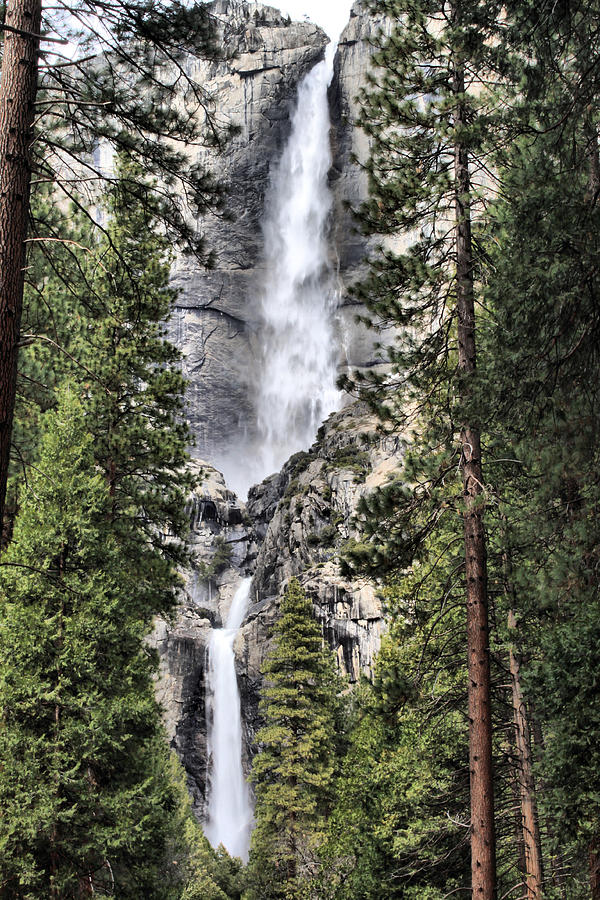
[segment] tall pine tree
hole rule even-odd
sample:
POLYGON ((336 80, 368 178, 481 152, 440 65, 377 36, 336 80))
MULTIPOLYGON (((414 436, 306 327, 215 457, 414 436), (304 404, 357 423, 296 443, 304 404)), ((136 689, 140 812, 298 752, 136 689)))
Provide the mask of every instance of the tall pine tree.
POLYGON ((338 685, 332 653, 324 648, 322 635, 313 613, 312 604, 296 579, 291 579, 281 604, 280 616, 275 627, 274 643, 263 669, 266 680, 261 703, 265 724, 257 735, 259 751, 254 760, 252 774, 256 795, 256 827, 253 834, 249 868, 249 896, 252 900, 282 898, 297 900, 310 896, 308 884, 318 871, 318 849, 322 841, 326 815, 331 806, 336 744, 337 696, 338 685))
POLYGON ((153 661, 144 643, 147 626, 139 614, 130 571, 111 528, 109 487, 96 465, 83 405, 73 390, 65 389, 56 411, 46 414, 38 472, 33 475, 15 527, 14 538, 4 555, 1 567, 2 608, 0 636, 0 798, 0 896, 8 898, 76 898, 99 890, 125 897, 161 897, 158 866, 164 847, 173 800, 164 769, 167 753, 153 690, 153 661))
POLYGON ((489 132, 488 92, 482 88, 499 62, 499 4, 466 0, 394 0, 369 4, 375 12, 389 15, 395 23, 389 37, 382 37, 373 59, 378 68, 364 97, 363 125, 373 144, 367 168, 372 196, 362 211, 363 229, 386 240, 379 254, 372 260, 370 276, 356 291, 379 323, 396 328, 397 338, 386 354, 392 369, 392 377, 370 379, 378 412, 397 426, 418 408, 423 464, 410 474, 415 490, 403 497, 401 491, 387 493, 402 509, 392 510, 390 518, 403 521, 393 529, 402 536, 411 531, 410 518, 422 502, 431 509, 421 536, 434 529, 441 513, 435 502, 440 483, 448 483, 457 467, 462 474, 468 679, 470 733, 472 896, 492 900, 496 893, 495 838, 492 762, 488 594, 484 521, 485 489, 482 471, 481 422, 472 403, 476 378, 476 278, 472 238, 472 218, 482 207, 475 202, 485 177, 485 139, 489 132))

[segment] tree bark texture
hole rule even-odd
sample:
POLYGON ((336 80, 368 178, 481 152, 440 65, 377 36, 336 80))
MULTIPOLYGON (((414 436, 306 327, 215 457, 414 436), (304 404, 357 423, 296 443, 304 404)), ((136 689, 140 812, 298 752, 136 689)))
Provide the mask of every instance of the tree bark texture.
MULTIPOLYGON (((521 822, 525 855, 526 889, 527 900, 542 900, 543 872, 541 848, 531 750, 531 736, 528 717, 521 684, 519 659, 511 647, 509 654, 509 659, 512 687, 512 698, 516 752, 518 764, 518 775, 520 795, 521 822)), ((516 620, 512 610, 509 614, 509 629, 516 629, 516 620)))
MULTIPOLYGON (((466 569, 470 790, 471 798, 471 845, 472 897, 476 900, 493 900, 496 895, 496 869, 490 688, 490 666, 486 545, 482 502, 483 482, 479 428, 466 423, 461 430, 463 491, 465 504, 464 531, 466 569)), ((458 135, 455 146, 456 262, 459 370, 463 382, 463 401, 468 399, 467 377, 476 371, 475 318, 471 228, 470 195, 471 190, 468 152, 459 135, 466 119, 463 98, 465 90, 464 71, 459 63, 454 70, 454 91, 456 98, 455 124, 458 135)))
POLYGON ((5 23, 13 30, 4 32, 4 46, 0 79, 0 523, 3 521, 17 379, 17 361, 24 287, 25 243, 28 222, 34 111, 38 74, 38 55, 42 5, 41 0, 8 0, 5 23))
POLYGON ((588 118, 586 121, 584 130, 588 141, 588 158, 589 162, 588 189, 588 203, 593 207, 596 205, 600 196, 600 154, 598 144, 598 136, 597 129, 593 122, 588 118))

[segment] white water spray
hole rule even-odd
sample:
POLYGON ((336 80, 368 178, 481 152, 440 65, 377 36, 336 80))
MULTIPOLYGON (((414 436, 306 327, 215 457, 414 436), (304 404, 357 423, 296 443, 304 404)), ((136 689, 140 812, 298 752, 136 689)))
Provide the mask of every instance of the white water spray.
POLYGON ((209 645, 209 660, 207 682, 207 745, 210 773, 207 803, 207 817, 204 829, 206 836, 215 849, 222 843, 230 854, 247 861, 253 815, 249 789, 245 779, 242 764, 242 736, 240 699, 235 668, 234 642, 247 610, 251 578, 242 581, 234 596, 224 628, 213 630, 209 645))
MULTIPOLYGON (((327 230, 332 201, 327 181, 331 160, 329 137, 330 124, 327 91, 332 75, 334 47, 330 47, 325 60, 312 69, 300 84, 290 137, 278 166, 272 174, 264 230, 267 279, 261 305, 261 356, 257 392, 257 450, 240 454, 223 465, 229 484, 242 496, 252 484, 279 469, 291 454, 310 445, 322 420, 342 404, 336 385, 338 342, 334 327, 336 298, 328 251, 327 230)), ((231 855, 247 859, 253 816, 249 791, 243 775, 241 715, 233 646, 248 604, 250 582, 248 578, 238 588, 224 629, 212 631, 207 679, 207 726, 210 775, 204 833, 215 848, 222 842, 231 855)))
POLYGON ((291 454, 311 444, 323 419, 340 406, 341 396, 336 387, 338 344, 334 327, 336 297, 328 250, 327 230, 332 201, 327 179, 331 164, 330 123, 327 89, 333 75, 333 45, 323 62, 316 65, 301 82, 290 136, 281 159, 271 178, 264 229, 267 279, 262 301, 261 358, 257 402, 258 436, 259 443, 257 480, 279 469, 291 454))

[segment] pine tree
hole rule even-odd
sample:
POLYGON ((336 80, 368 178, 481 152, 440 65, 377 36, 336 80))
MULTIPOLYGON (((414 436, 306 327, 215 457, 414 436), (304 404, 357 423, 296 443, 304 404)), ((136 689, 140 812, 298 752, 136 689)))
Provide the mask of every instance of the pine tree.
POLYGON ((194 481, 186 466, 191 435, 183 416, 184 381, 180 368, 181 353, 166 339, 166 326, 176 294, 169 284, 171 255, 167 238, 158 232, 157 212, 150 184, 133 204, 123 186, 132 178, 142 181, 136 165, 124 159, 117 166, 118 180, 105 201, 110 217, 105 237, 96 249, 85 316, 92 327, 82 331, 72 353, 93 376, 87 380, 82 372, 87 391, 96 460, 104 472, 110 492, 113 527, 137 574, 137 594, 151 615, 169 608, 174 598, 172 564, 185 561, 185 539, 189 525, 185 510, 187 498, 194 481))
MULTIPOLYGON (((3 519, 10 453, 26 263, 25 251, 29 220, 31 172, 35 167, 43 178, 85 210, 72 182, 104 182, 107 175, 92 160, 100 142, 136 157, 143 171, 162 178, 162 189, 155 191, 163 225, 173 240, 179 240, 206 262, 210 260, 200 235, 190 226, 176 198, 177 188, 185 194, 194 213, 216 204, 219 191, 212 176, 190 162, 184 147, 194 144, 220 145, 223 135, 215 125, 210 100, 185 65, 185 53, 215 57, 214 21, 205 3, 189 7, 178 2, 85 0, 46 5, 40 0, 9 0, 0 29, 4 35, 0 80, 0 369, 0 523, 3 519), (47 42, 70 42, 76 50, 72 61, 49 53, 40 72, 39 60, 47 42)), ((134 202, 142 186, 132 177, 125 186, 134 202)), ((47 230, 35 237, 49 238, 47 230)))
POLYGON ((593 561, 598 558, 598 403, 597 350, 599 273, 597 207, 590 203, 589 147, 584 119, 574 119, 568 148, 548 133, 518 143, 511 155, 515 162, 504 175, 504 198, 490 210, 492 227, 488 238, 489 268, 486 300, 492 313, 482 332, 489 358, 480 404, 495 425, 490 450, 500 461, 496 481, 510 535, 517 627, 516 651, 527 662, 522 668, 524 695, 538 723, 538 780, 543 786, 540 805, 543 843, 551 852, 545 866, 547 880, 562 881, 559 869, 568 864, 568 882, 574 886, 583 878, 598 832, 599 810, 586 788, 595 759, 593 751, 579 757, 581 727, 586 730, 594 747, 597 724, 587 694, 599 671, 593 623, 596 619, 598 582, 593 561), (538 222, 533 235, 531 221, 538 222))
POLYGON ((256 794, 256 827, 253 834, 249 868, 249 898, 305 898, 309 896, 307 884, 316 873, 318 865, 317 851, 323 836, 325 817, 332 800, 332 780, 335 769, 335 734, 337 715, 337 682, 332 654, 323 647, 323 639, 313 614, 312 605, 297 580, 291 579, 281 604, 280 616, 275 627, 274 643, 264 667, 266 682, 261 701, 261 709, 265 723, 257 735, 259 751, 253 762, 252 778, 256 794))
POLYGON ((350 744, 336 787, 336 802, 329 825, 324 882, 320 898, 376 900, 419 898, 438 900, 463 887, 469 876, 469 847, 465 826, 469 815, 468 780, 464 765, 464 748, 467 738, 463 710, 465 698, 464 674, 456 663, 448 665, 450 629, 454 632, 454 646, 458 642, 460 633, 456 607, 445 619, 439 634, 429 635, 427 624, 417 628, 412 617, 404 632, 386 636, 377 660, 374 685, 363 685, 349 739, 350 744), (428 636, 427 653, 423 652, 424 637, 428 636), (419 663, 422 671, 415 677, 419 663))
MULTIPOLYGON (((328 848, 338 881, 335 890, 323 896, 338 898, 442 898, 467 889, 470 874, 469 819, 469 774, 465 761, 468 736, 467 674, 464 663, 464 607, 465 575, 460 518, 456 510, 455 484, 450 481, 434 531, 420 542, 411 562, 386 583, 384 594, 388 629, 377 659, 373 686, 365 687, 339 783, 328 848)), ((491 686, 494 703, 494 753, 498 874, 498 890, 501 896, 517 890, 523 880, 515 850, 513 810, 515 800, 509 788, 513 761, 511 744, 512 726, 505 683, 508 660, 496 632, 492 648, 491 686)), ((498 572, 493 564, 490 569, 490 584, 495 595, 498 572)), ((412 525, 425 524, 428 508, 421 504, 421 522, 413 515, 412 525)), ((499 598, 495 596, 495 615, 502 616, 499 598)))
POLYGON ((149 192, 148 203, 124 208, 118 182, 113 195, 108 238, 99 245, 89 241, 82 265, 66 252, 62 263, 72 276, 67 291, 64 277, 44 278, 29 309, 29 320, 54 343, 30 339, 23 378, 29 393, 18 414, 35 464, 17 484, 19 491, 14 535, 3 559, 2 705, 2 840, 1 897, 86 896, 90 889, 116 891, 121 896, 174 898, 195 884, 213 884, 208 874, 202 882, 206 846, 192 834, 181 859, 190 860, 190 878, 183 884, 161 874, 173 841, 174 787, 166 769, 167 753, 152 685, 154 662, 144 642, 154 615, 171 610, 179 581, 174 565, 185 558, 185 500, 191 480, 185 469, 188 430, 180 420, 183 386, 176 353, 163 334, 173 294, 168 285, 169 266, 165 239, 153 233, 155 207, 149 192), (60 345, 59 366, 45 347, 60 345), (48 297, 55 300, 55 310, 47 317, 48 297))
MULTIPOLYGON (((458 467, 462 475, 466 608, 470 735, 472 886, 474 896, 493 900, 496 890, 488 597, 484 519, 485 489, 482 471, 481 423, 472 400, 477 379, 475 310, 477 290, 471 221, 482 209, 479 193, 485 174, 486 142, 492 122, 489 92, 483 88, 502 55, 498 41, 500 5, 460 0, 447 4, 429 0, 371 3, 373 11, 393 17, 391 36, 381 37, 373 61, 378 68, 364 97, 363 125, 373 144, 367 166, 371 197, 360 215, 364 230, 385 239, 380 253, 372 259, 369 278, 357 289, 357 296, 366 303, 378 326, 397 330, 395 341, 386 354, 393 376, 367 378, 377 412, 393 427, 405 426, 410 412, 419 411, 421 465, 404 474, 415 490, 395 487, 381 496, 401 506, 387 510, 386 521, 395 520, 390 537, 398 533, 402 544, 407 530, 420 538, 436 528, 441 509, 435 505, 440 484, 447 485, 458 467), (409 524, 422 501, 430 508, 421 534, 409 524)), ((385 557, 385 540, 380 542, 385 557)))
POLYGON ((165 776, 166 750, 153 689, 153 659, 144 644, 146 626, 131 598, 131 575, 110 527, 110 495, 105 479, 96 466, 84 408, 73 391, 64 390, 57 409, 45 417, 39 471, 33 475, 16 524, 13 541, 5 553, 0 570, 2 581, 0 708, 0 805, 0 896, 8 898, 79 897, 101 890, 132 898, 161 896, 157 866, 164 849, 173 797, 165 776))
POLYGON ((34 271, 40 278, 27 291, 26 321, 30 331, 23 353, 17 416, 20 462, 14 469, 14 493, 27 477, 27 465, 39 465, 35 450, 38 419, 42 411, 54 406, 56 389, 64 379, 80 384, 86 393, 96 463, 104 472, 110 490, 112 527, 132 565, 132 592, 139 597, 140 613, 150 617, 173 606, 177 581, 172 566, 186 560, 185 539, 189 525, 185 514, 186 500, 193 480, 186 466, 190 432, 183 418, 184 381, 180 369, 180 354, 166 338, 166 327, 176 292, 169 286, 170 251, 166 237, 159 232, 151 186, 133 203, 122 187, 136 167, 131 161, 120 160, 117 167, 117 181, 105 201, 109 218, 104 239, 97 241, 83 219, 76 217, 69 238, 86 250, 75 256, 66 248, 54 258, 55 271, 47 276, 42 262, 34 271))

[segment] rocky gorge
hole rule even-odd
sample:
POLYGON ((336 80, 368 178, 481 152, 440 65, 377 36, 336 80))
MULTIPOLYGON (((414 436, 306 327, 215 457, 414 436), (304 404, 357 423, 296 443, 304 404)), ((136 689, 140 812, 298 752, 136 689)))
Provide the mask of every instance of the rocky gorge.
MULTIPOLYGON (((258 726, 262 663, 268 651, 281 597, 290 577, 297 576, 311 598, 324 635, 351 683, 370 673, 384 627, 380 598, 373 583, 343 576, 338 558, 345 543, 358 537, 354 517, 361 497, 394 476, 403 447, 401 437, 383 434, 365 404, 348 399, 324 422, 311 448, 300 448, 281 469, 250 489, 245 501, 232 492, 237 473, 255 451, 256 373, 261 323, 258 299, 265 283, 264 220, 271 173, 289 136, 298 83, 323 57, 328 39, 319 28, 307 22, 295 23, 269 6, 218 0, 211 5, 220 27, 227 58, 194 74, 208 86, 220 115, 238 129, 223 157, 212 161, 231 199, 230 221, 205 218, 196 227, 210 234, 217 264, 211 272, 200 269, 188 259, 178 258, 173 273, 179 296, 170 327, 171 337, 184 353, 184 370, 188 383, 188 414, 194 436, 200 485, 188 503, 194 564, 185 574, 180 606, 175 621, 158 623, 154 639, 161 661, 157 688, 171 743, 185 766, 196 813, 201 819, 205 808, 208 772, 206 702, 207 645, 212 628, 223 626, 233 597, 243 579, 252 575, 249 611, 235 641, 236 666, 242 701, 244 769, 248 770, 258 726)), ((364 134, 356 127, 357 95, 365 79, 371 52, 369 37, 384 23, 373 20, 357 2, 337 47, 329 93, 331 164, 328 180, 332 198, 328 244, 337 300, 334 318, 339 372, 379 366, 377 346, 370 331, 356 323, 357 303, 348 290, 362 272, 367 246, 353 223, 351 210, 366 196, 366 177, 360 163, 369 151, 364 134)))

